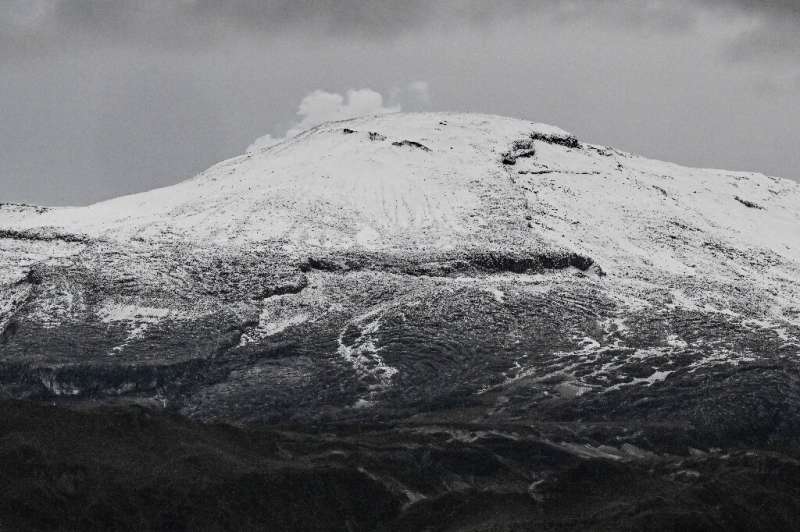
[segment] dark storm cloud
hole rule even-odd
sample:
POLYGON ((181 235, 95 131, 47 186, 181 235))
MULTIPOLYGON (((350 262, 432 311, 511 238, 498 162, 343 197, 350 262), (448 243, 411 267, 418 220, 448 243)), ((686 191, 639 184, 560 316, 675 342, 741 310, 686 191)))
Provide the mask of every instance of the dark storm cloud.
POLYGON ((405 0, 401 2, 382 0, 323 1, 319 0, 173 0, 129 1, 119 0, 10 0, 12 4, 0 14, 0 40, 20 52, 26 52, 56 49, 65 44, 70 46, 106 43, 166 48, 185 46, 194 48, 226 38, 248 35, 271 37, 288 32, 301 31, 305 37, 324 36, 386 38, 424 27, 483 20, 494 11, 476 2, 443 2, 433 3, 422 0, 405 0))
POLYGON ((749 13, 760 14, 765 14, 781 16, 800 16, 800 4, 795 0, 702 0, 706 3, 715 5, 717 7, 723 6, 738 9, 749 13))
POLYGON ((797 29, 800 18, 800 2, 793 0, 642 0, 636 1, 606 0, 497 0, 490 2, 478 0, 337 0, 150 0, 146 2, 117 0, 10 0, 0 15, 0 43, 4 57, 33 52, 56 51, 79 45, 94 46, 101 44, 131 45, 142 47, 200 47, 228 38, 248 35, 268 38, 288 32, 299 31, 307 37, 371 38, 388 38, 423 29, 438 29, 465 25, 486 26, 511 17, 548 17, 563 22, 589 17, 622 26, 685 30, 691 27, 699 13, 706 12, 719 17, 741 16, 754 18, 755 24, 733 40, 728 56, 734 59, 745 59, 771 54, 795 54, 800 47, 797 29))
POLYGON ((765 21, 735 37, 725 52, 725 57, 733 61, 768 60, 791 60, 795 65, 800 54, 800 17, 792 11, 789 17, 765 21))
POLYGON ((768 1, 748 0, 704 0, 704 4, 712 10, 713 14, 743 16, 748 22, 747 27, 734 37, 725 53, 726 58, 734 61, 788 59, 795 61, 800 53, 800 0, 772 0, 768 1))
POLYGON ((300 30, 310 37, 317 33, 344 37, 361 36, 388 37, 447 19, 462 21, 465 16, 487 10, 480 8, 466 9, 453 2, 441 2, 434 5, 422 0, 387 1, 354 0, 344 1, 297 0, 173 0, 130 1, 120 0, 11 0, 11 5, 0 14, 0 34, 5 42, 16 44, 19 48, 52 47, 68 41, 69 45, 104 42, 167 47, 186 45, 193 46, 244 33, 268 36, 300 30))

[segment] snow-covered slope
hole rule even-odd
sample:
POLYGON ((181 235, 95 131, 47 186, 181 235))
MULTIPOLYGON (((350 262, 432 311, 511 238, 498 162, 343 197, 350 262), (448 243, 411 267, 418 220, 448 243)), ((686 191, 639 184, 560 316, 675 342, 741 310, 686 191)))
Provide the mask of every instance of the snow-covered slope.
POLYGON ((53 226, 65 232, 121 240, 130 238, 238 245, 273 242, 299 247, 384 249, 416 245, 444 249, 469 244, 508 246, 543 241, 574 247, 601 259, 606 270, 638 263, 688 274, 691 268, 715 268, 710 264, 697 264, 705 255, 703 243, 722 242, 740 251, 772 256, 776 260, 800 261, 800 187, 797 183, 764 175, 693 169, 633 156, 608 148, 559 142, 573 137, 559 128, 493 116, 454 114, 391 114, 322 125, 281 144, 226 161, 178 185, 124 197, 83 208, 52 209, 44 212, 3 209, 0 223, 13 229, 53 226), (509 153, 516 164, 502 164, 509 153))
POLYGON ((77 233, 114 238, 180 239, 233 245, 279 240, 298 246, 386 248, 405 244, 448 247, 470 238, 496 239, 498 229, 505 239, 530 240, 530 231, 523 231, 524 203, 523 193, 510 181, 498 159, 513 139, 532 131, 565 134, 553 128, 507 119, 461 115, 390 115, 323 125, 279 145, 222 162, 194 178, 171 187, 111 200, 86 208, 54 210, 19 223, 23 225, 50 225, 77 233))

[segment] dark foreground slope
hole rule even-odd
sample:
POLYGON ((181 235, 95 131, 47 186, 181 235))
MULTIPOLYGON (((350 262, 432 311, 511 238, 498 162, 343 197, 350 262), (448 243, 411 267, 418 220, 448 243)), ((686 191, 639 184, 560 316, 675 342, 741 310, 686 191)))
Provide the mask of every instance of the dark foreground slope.
MULTIPOLYGON (((617 447, 558 444, 567 435, 596 441, 624 429, 618 425, 551 424, 490 427, 431 420, 356 426, 337 426, 244 430, 221 424, 206 425, 136 407, 75 411, 23 402, 3 402, 0 426, 0 527, 4 530, 195 530, 468 531, 579 530, 793 530, 800 522, 800 460, 784 452, 746 449, 655 455, 628 444, 617 447)), ((668 445, 675 427, 664 427, 662 441, 668 445)))

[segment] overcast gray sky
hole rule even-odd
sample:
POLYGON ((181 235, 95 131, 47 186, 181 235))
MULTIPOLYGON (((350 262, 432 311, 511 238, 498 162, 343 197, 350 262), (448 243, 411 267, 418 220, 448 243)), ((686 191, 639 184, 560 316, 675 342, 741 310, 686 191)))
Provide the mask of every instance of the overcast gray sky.
POLYGON ((177 182, 222 159, 242 153, 258 136, 278 137, 323 118, 368 110, 434 110, 496 113, 555 124, 584 139, 683 164, 755 171, 800 179, 800 2, 796 0, 493 0, 329 0, 4 0, 0 9, 0 200, 58 205, 82 204, 177 182))

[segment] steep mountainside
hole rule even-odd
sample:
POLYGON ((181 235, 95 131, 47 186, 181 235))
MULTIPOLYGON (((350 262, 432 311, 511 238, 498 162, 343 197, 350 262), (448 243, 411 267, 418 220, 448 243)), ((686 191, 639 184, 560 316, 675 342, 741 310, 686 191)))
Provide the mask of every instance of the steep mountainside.
MULTIPOLYGON (((558 128, 494 116, 451 114, 393 114, 325 124, 275 146, 228 160, 181 184, 77 209, 0 204, 0 396, 78 408, 135 404, 200 421, 291 427, 290 455, 261 449, 275 461, 301 456, 308 471, 346 472, 348 486, 380 485, 384 517, 377 522, 388 529, 517 530, 535 523, 555 529, 615 527, 623 514, 633 528, 696 521, 726 529, 737 522, 780 529, 797 510, 800 490, 783 500, 781 519, 761 521, 755 505, 733 523, 708 512, 708 498, 741 496, 722 486, 738 475, 754 486, 767 481, 753 473, 767 460, 794 464, 800 433, 800 184, 763 175, 687 168, 584 143, 558 128), (674 501, 661 508, 646 500, 607 498, 606 474, 628 478, 650 496, 674 501), (396 452, 424 449, 429 473, 412 472, 419 457, 396 452), (456 507, 462 519, 448 522, 456 507)), ((342 522, 320 517, 318 529, 365 530, 379 526, 358 508, 347 507, 342 522)), ((252 457, 252 435, 231 454, 252 457)))

